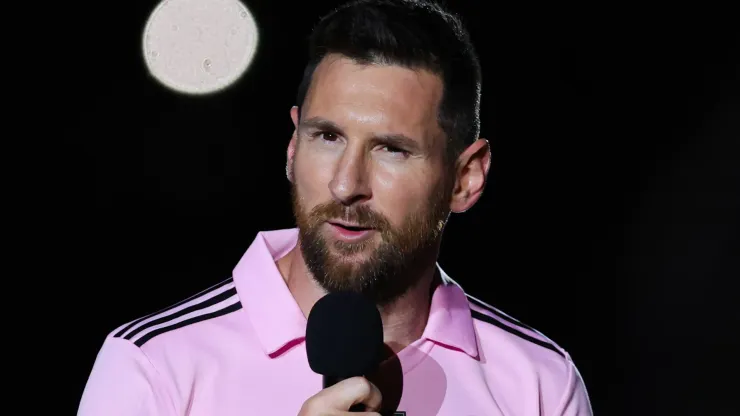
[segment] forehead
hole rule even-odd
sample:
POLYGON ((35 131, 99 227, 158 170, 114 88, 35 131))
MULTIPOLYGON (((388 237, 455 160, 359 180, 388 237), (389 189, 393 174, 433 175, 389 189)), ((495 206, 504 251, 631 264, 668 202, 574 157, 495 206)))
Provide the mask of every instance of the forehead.
POLYGON ((436 136, 440 131, 437 120, 438 108, 443 89, 441 79, 429 71, 404 68, 399 66, 374 64, 365 65, 359 64, 348 58, 329 54, 316 68, 302 111, 302 116, 318 116, 330 119, 337 123, 360 123, 420 138, 436 136))

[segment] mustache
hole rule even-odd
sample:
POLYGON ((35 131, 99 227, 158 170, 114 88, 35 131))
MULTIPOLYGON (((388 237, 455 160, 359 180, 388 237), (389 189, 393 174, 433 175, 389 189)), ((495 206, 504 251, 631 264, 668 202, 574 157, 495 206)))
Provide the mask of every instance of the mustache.
POLYGON ((317 226, 321 223, 335 219, 339 219, 356 224, 361 227, 368 228, 374 228, 382 231, 390 229, 390 223, 383 215, 376 212, 365 205, 360 205, 349 207, 332 201, 327 203, 321 204, 313 208, 309 214, 309 220, 312 226, 317 226))

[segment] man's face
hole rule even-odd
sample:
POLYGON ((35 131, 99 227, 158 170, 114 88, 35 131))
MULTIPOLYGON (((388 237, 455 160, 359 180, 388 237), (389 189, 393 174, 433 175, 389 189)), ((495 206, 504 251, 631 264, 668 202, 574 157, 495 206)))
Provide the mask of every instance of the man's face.
MULTIPOLYGON (((301 112, 296 134, 288 148, 293 180, 292 191, 294 212, 299 230, 300 247, 309 270, 318 283, 330 292, 346 290, 365 293, 381 304, 393 301, 417 281, 422 267, 435 259, 439 240, 448 215, 451 184, 444 161, 445 137, 437 122, 437 111, 442 92, 442 82, 435 74, 395 66, 359 65, 348 59, 334 55, 326 57, 317 68, 301 112)), ((294 122, 298 121, 294 110, 294 122)))

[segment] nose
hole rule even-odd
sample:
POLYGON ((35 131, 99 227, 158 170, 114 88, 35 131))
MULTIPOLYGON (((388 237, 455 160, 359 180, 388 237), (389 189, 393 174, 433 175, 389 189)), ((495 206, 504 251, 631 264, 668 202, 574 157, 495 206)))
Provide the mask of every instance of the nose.
POLYGON ((347 146, 337 162, 332 179, 329 184, 330 190, 334 199, 346 206, 347 206, 367 200, 372 196, 371 191, 368 169, 369 165, 367 162, 365 153, 361 146, 347 146))

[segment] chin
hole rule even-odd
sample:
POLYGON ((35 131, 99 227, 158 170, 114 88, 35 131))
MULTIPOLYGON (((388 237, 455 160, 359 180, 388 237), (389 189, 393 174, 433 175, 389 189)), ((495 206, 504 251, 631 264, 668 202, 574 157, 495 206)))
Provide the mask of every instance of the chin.
POLYGON ((341 247, 334 244, 330 244, 330 254, 332 261, 337 264, 343 264, 352 265, 365 263, 367 261, 371 258, 374 252, 374 247, 354 248, 341 247))

